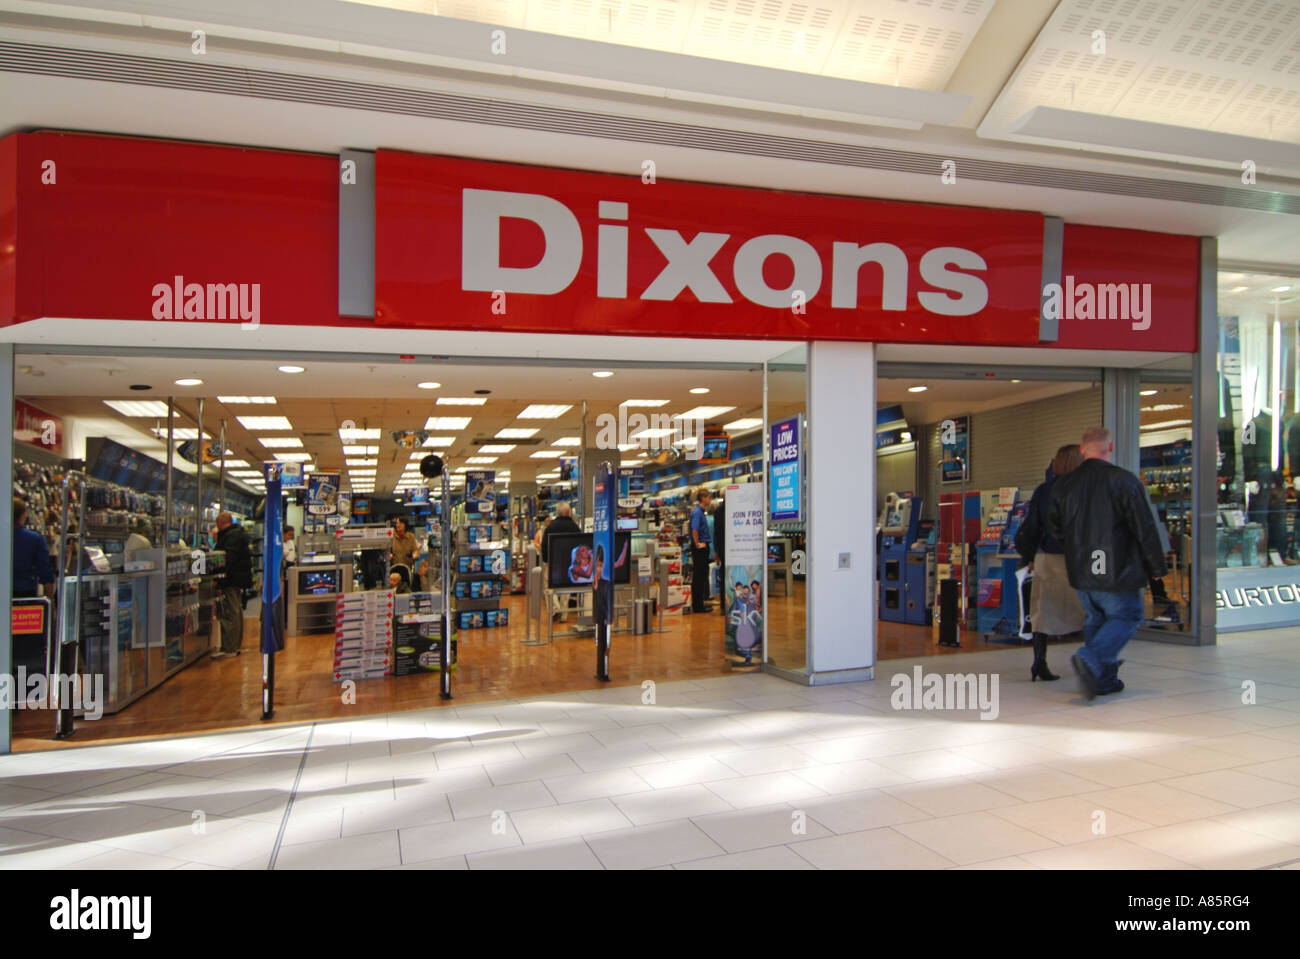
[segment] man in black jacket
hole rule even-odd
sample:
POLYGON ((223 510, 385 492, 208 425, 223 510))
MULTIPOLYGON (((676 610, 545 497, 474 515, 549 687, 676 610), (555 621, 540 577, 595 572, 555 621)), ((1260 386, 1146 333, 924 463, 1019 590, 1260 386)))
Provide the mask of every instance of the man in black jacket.
MULTIPOLYGON (((571 515, 571 505, 567 502, 560 502, 557 506, 557 515, 545 528, 541 541, 541 560, 545 565, 550 563, 550 537, 555 534, 565 534, 582 533, 581 529, 571 515)), ((565 622, 566 614, 557 596, 552 618, 554 622, 565 622)), ((570 595, 568 602, 569 607, 577 607, 577 595, 570 595)))
POLYGON ((1123 691, 1123 683, 1118 679, 1119 653, 1134 634, 1144 615, 1143 592, 1151 578, 1163 577, 1167 571, 1164 551, 1145 489, 1135 475, 1109 462, 1115 448, 1109 431, 1095 426, 1085 431, 1081 445, 1084 463, 1056 481, 1049 509, 1049 530, 1064 547, 1068 579, 1078 594, 1085 613, 1085 643, 1071 659, 1086 698, 1123 691))
POLYGON ((217 530, 216 549, 226 552, 224 574, 219 583, 220 594, 218 614, 221 632, 221 650, 212 654, 213 660, 239 655, 243 636, 243 590, 252 586, 252 570, 251 553, 248 538, 242 527, 234 524, 232 514, 223 511, 217 518, 217 530))

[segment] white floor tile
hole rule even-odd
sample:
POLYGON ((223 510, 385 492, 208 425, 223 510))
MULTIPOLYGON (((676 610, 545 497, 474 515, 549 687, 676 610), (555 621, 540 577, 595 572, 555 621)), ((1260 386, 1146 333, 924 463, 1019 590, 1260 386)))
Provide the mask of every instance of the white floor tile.
POLYGON ((659 823, 595 835, 587 837, 587 843, 606 869, 643 869, 695 860, 722 855, 725 851, 689 820, 666 823, 659 823))
POLYGON ((534 844, 627 828, 633 823, 612 800, 605 798, 589 800, 515 812, 511 814, 512 821, 522 841, 526 844, 534 844))
POLYGON ((874 869, 935 869, 950 867, 954 862, 891 828, 880 828, 791 844, 789 848, 819 869, 855 870, 874 869))
POLYGON ((308 869, 374 869, 401 864, 397 829, 389 831, 338 839, 332 839, 281 846, 275 865, 277 870, 308 869))
POLYGON ((956 863, 966 865, 1008 855, 1019 855, 1052 847, 1055 843, 1050 839, 997 817, 990 812, 974 812, 947 817, 901 824, 893 828, 913 840, 919 842, 956 863))

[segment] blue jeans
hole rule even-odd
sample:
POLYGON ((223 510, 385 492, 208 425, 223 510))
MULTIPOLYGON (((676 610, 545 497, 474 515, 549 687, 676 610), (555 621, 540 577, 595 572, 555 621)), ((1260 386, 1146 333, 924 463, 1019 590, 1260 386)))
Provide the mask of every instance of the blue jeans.
POLYGON ((1143 590, 1127 591, 1076 590, 1085 614, 1084 636, 1086 641, 1077 653, 1095 676, 1102 677, 1105 667, 1116 667, 1119 652, 1132 638, 1144 615, 1143 590))

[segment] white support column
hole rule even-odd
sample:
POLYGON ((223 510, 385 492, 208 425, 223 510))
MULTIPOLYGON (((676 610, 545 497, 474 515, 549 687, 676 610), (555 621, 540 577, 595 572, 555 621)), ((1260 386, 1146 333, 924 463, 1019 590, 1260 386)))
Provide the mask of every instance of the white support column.
POLYGON ((871 679, 875 660, 876 613, 875 550, 876 453, 875 449, 876 359, 874 344, 815 342, 809 348, 808 383, 808 537, 809 563, 807 624, 809 633, 808 672, 811 685, 871 679))

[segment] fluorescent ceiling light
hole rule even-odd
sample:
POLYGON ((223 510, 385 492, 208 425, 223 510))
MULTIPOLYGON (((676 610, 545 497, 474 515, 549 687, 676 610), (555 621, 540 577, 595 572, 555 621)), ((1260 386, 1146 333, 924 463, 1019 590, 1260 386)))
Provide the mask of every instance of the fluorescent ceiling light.
POLYGON ((661 407, 668 404, 670 400, 640 399, 629 399, 620 404, 622 407, 647 407, 654 408, 661 407))
POLYGON ((544 450, 533 452, 529 457, 541 459, 546 458, 557 458, 564 455, 564 451, 560 450, 544 450))
POLYGON ((343 445, 343 452, 345 456, 358 456, 377 455, 380 448, 376 445, 343 445))
POLYGON ((305 453, 278 453, 273 455, 275 459, 282 462, 294 462, 305 463, 310 462, 312 458, 311 454, 305 453))
POLYGON ((1270 289, 1272 290, 1270 291, 1276 293, 1281 293, 1290 291, 1291 286, 1287 285, 1281 285, 1270 289))
POLYGON ((484 397, 439 397, 436 402, 436 405, 477 406, 483 406, 488 400, 484 397))
MULTIPOLYGON (((199 437, 197 428, 177 428, 173 430, 173 438, 176 440, 195 440, 199 437)), ((167 435, 167 430, 164 426, 159 428, 154 428, 150 431, 160 438, 166 439, 167 435)))
POLYGON ((1179 419, 1140 425, 1140 430, 1151 430, 1168 428, 1180 426, 1190 425, 1193 421, 1189 419, 1179 419))
POLYGON ((592 376, 598 378, 608 378, 613 376, 615 374, 611 371, 605 371, 593 371, 592 376))
POLYGON ((555 419, 572 409, 572 405, 562 405, 532 404, 524 409, 516 418, 521 419, 555 419))
POLYGON ((424 429, 429 430, 458 431, 466 428, 471 421, 471 417, 429 417, 426 423, 424 429))
POLYGON ((751 430, 762 426, 763 420, 760 418, 741 418, 724 425, 724 430, 735 431, 742 431, 751 430))
POLYGON ((273 405, 277 402, 275 397, 271 396, 217 396, 219 402, 229 405, 248 404, 273 405))
POLYGON ((258 437, 258 441, 266 448, 302 448, 303 444, 301 439, 296 437, 258 437))
POLYGON ((288 374, 296 374, 305 372, 305 368, 300 366, 292 365, 282 365, 277 367, 279 371, 288 374))
POLYGON ((686 420, 707 420, 735 410, 735 406, 699 406, 678 415, 673 419, 686 420))
POLYGON ((513 444, 492 444, 479 446, 479 452, 485 454, 495 454, 508 453, 517 447, 513 444))
POLYGON ((618 451, 623 452, 641 448, 641 443, 629 443, 627 444, 622 444, 618 445, 618 451))
POLYGON ((263 475, 261 471, 257 470, 228 470, 228 475, 234 476, 239 478, 260 477, 263 475))
POLYGON ((495 456, 477 456, 467 458, 465 462, 472 465, 483 465, 495 463, 500 458, 495 456))
POLYGON ((679 444, 684 449, 693 449, 699 442, 698 437, 690 436, 692 437, 683 438, 679 444))
POLYGON ((168 416, 168 407, 166 403, 161 401, 139 401, 117 400, 105 400, 104 403, 123 416, 132 417, 146 417, 155 418, 168 416))
POLYGON ((1159 391, 1156 389, 1149 389, 1145 390, 1141 390, 1140 393, 1141 396, 1147 396, 1156 395, 1159 391))
POLYGON ((459 474, 463 474, 469 472, 469 467, 459 467, 454 470, 454 473, 459 474))
POLYGON ((656 429, 645 429, 632 434, 629 438, 634 440, 659 438, 672 435, 676 431, 670 428, 658 428, 656 429))
POLYGON ((906 388, 909 393, 918 393, 927 391, 928 387, 924 385, 917 385, 906 388))
POLYGON ((248 430, 289 430, 293 428, 289 420, 283 416, 242 416, 235 419, 248 430))
POLYGON ((1184 408, 1184 404, 1155 404, 1157 405, 1141 408, 1141 412, 1165 412, 1184 408))
POLYGON ((554 441, 551 445, 558 447, 574 447, 581 446, 581 438, 576 436, 562 437, 554 441))
POLYGON ((373 458, 349 458, 345 460, 345 465, 349 467, 358 467, 377 466, 377 459, 373 458))
POLYGON ((531 438, 540 431, 540 428, 508 428, 498 431, 494 437, 501 439, 522 439, 531 438))
POLYGON ((1197 128, 1144 121, 1038 105, 1007 127, 1007 134, 1015 137, 1088 146, 1104 146, 1117 153, 1153 157, 1185 163, 1195 159, 1215 161, 1240 170, 1242 158, 1249 158, 1261 168, 1300 170, 1300 166, 1294 144, 1259 138, 1220 133, 1197 128))
POLYGON ((382 431, 378 428, 365 429, 359 428, 340 428, 338 431, 340 438, 343 442, 362 440, 380 440, 382 431))
MULTIPOLYGON (((249 464, 246 460, 240 459, 229 459, 229 458, 223 461, 228 471, 232 468, 248 468, 249 464)), ((259 471, 257 475, 262 475, 259 471)))
MULTIPOLYGON (((452 446, 455 441, 455 437, 447 436, 440 436, 436 437, 429 437, 424 441, 423 446, 427 448, 446 448, 452 446)), ((413 454, 412 459, 416 458, 423 459, 425 454, 417 456, 413 454)))
POLYGON ((377 474, 377 469, 351 469, 348 471, 350 477, 373 477, 377 474))

